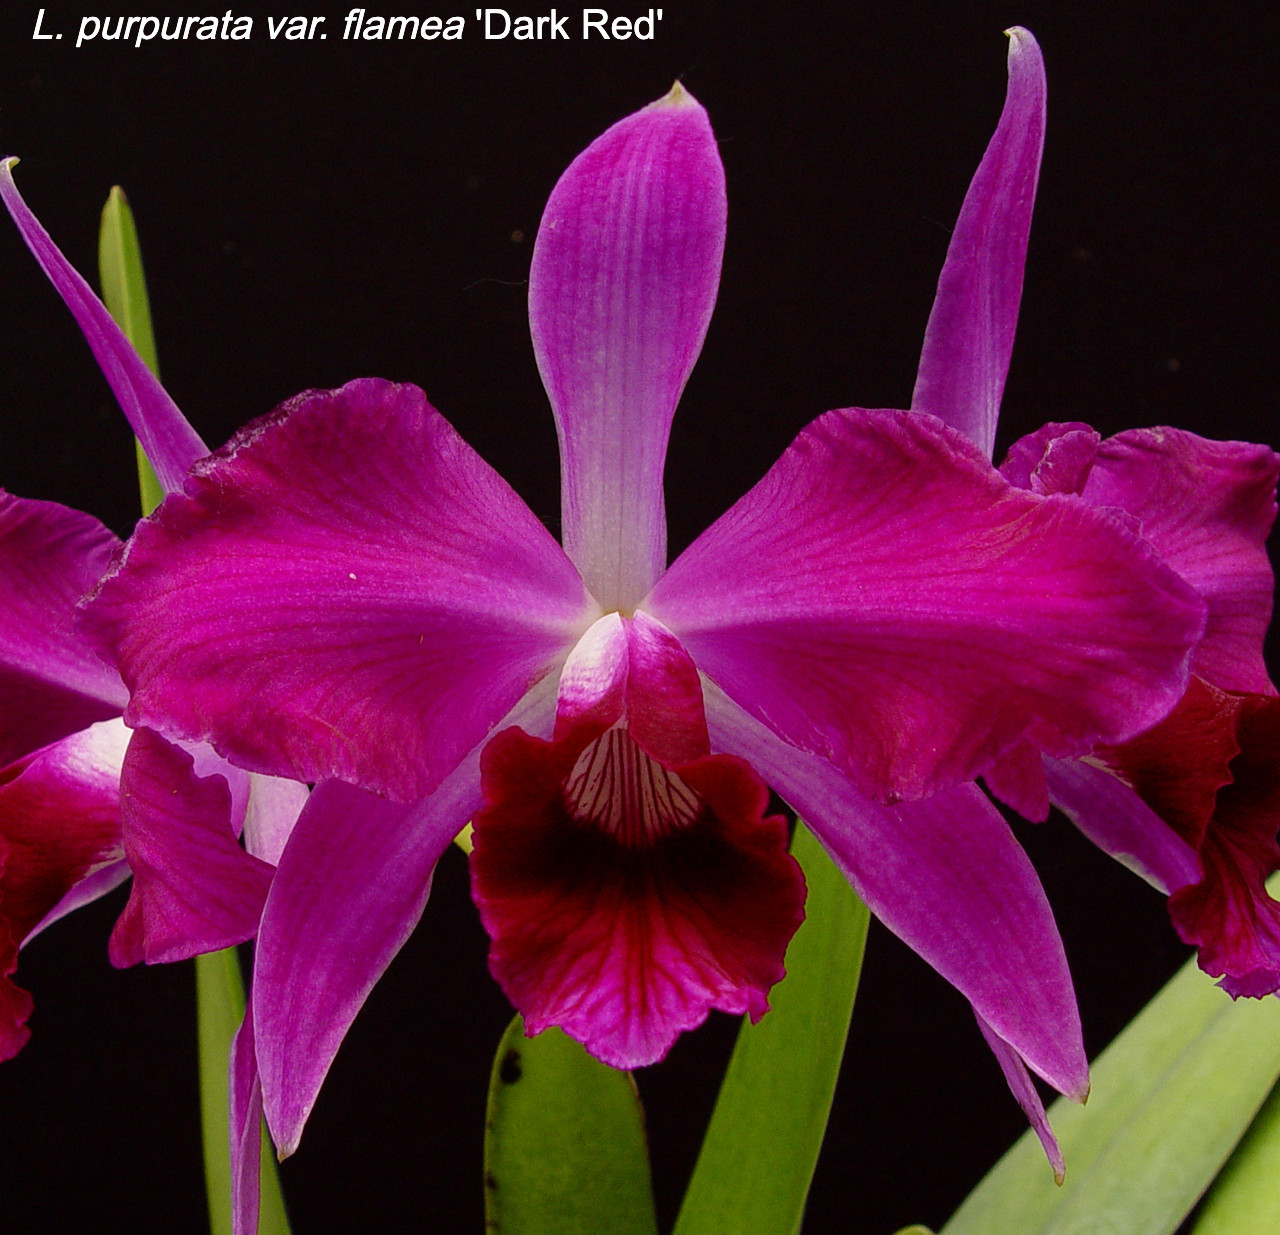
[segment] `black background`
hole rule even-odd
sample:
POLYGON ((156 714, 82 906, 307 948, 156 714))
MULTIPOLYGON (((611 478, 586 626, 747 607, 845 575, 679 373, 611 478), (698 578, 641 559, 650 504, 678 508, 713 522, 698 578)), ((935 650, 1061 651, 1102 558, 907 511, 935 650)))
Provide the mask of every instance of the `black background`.
MULTIPOLYGON (((1087 419, 1103 430, 1168 422, 1213 436, 1276 440, 1276 23, 1265 6, 985 3, 756 6, 668 1, 653 43, 486 43, 469 8, 375 6, 371 12, 463 13, 470 27, 462 43, 344 44, 339 6, 298 6, 327 16, 326 42, 271 43, 264 18, 298 9, 258 7, 252 42, 73 46, 83 13, 200 13, 182 5, 105 9, 52 4, 44 20, 63 40, 33 44, 36 5, 8 5, 0 22, 0 153, 22 155, 18 179, 31 205, 79 269, 93 272, 98 212, 112 183, 126 186, 142 233, 164 380, 210 445, 296 391, 370 374, 415 382, 554 528, 558 503, 554 433, 528 345, 524 281, 541 208, 559 172, 597 133, 681 80, 709 108, 729 177, 729 237, 718 311, 675 423, 666 485, 676 552, 758 478, 804 422, 831 406, 904 406, 949 229, 1004 99, 1005 26, 1020 21, 1039 36, 1049 68, 1051 118, 1023 307, 998 449, 1047 419, 1087 419)), ((104 953, 120 894, 49 931, 25 953, 18 979, 36 994, 32 1044, 0 1071, 0 1231, 185 1232, 203 1224, 190 966, 113 973, 104 953)), ((423 925, 373 995, 340 1054, 298 1154, 282 1171, 297 1233, 481 1229, 480 1139, 489 1056, 511 1011, 484 969, 485 939, 467 898, 464 859, 447 855, 423 925)), ((1024 1125, 959 995, 875 926, 844 1074, 805 1231, 887 1233, 910 1221, 941 1222, 1024 1125)), ((11 491, 85 507, 125 534, 137 510, 129 434, 76 329, 6 221, 0 228, 0 482, 11 491)), ((1158 896, 1055 820, 1021 829, 1055 905, 1076 977, 1091 1054, 1129 1019, 1183 959, 1158 896)), ((695 1153, 733 1027, 719 1017, 642 1075, 662 1217, 669 1224, 695 1153)))

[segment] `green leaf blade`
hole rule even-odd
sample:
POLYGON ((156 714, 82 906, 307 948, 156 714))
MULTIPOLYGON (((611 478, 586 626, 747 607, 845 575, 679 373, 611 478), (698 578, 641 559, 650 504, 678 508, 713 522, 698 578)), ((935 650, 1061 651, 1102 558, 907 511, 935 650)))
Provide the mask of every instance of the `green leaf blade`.
MULTIPOLYGON (((145 279, 135 222, 123 190, 117 185, 111 191, 101 217, 99 237, 99 275, 105 305, 150 370, 158 376, 158 362, 145 279)), ((140 444, 136 444, 138 470, 143 514, 149 515, 163 500, 164 493, 140 444)))
POLYGON ((743 1024, 675 1230, 675 1235, 793 1235, 800 1230, 807 1195, 822 1143, 846 1041, 864 952, 870 914, 807 828, 798 823, 792 850, 804 871, 808 887, 806 919, 791 942, 786 956, 787 977, 771 991, 772 1010, 756 1025, 743 1024))
POLYGON ((1065 1184, 1056 1189, 1038 1143, 1028 1132, 991 1171, 942 1230, 947 1235, 1172 1235, 1226 1160, 1280 1074, 1280 1000, 1231 1000, 1190 961, 1104 1052, 1093 1067, 1092 1097, 1083 1109, 1060 1099, 1049 1112, 1068 1164, 1065 1184))
POLYGON ((580 1045, 556 1028, 526 1039, 521 1018, 517 1015, 501 1039, 492 1073, 486 1124, 485 1153, 486 1231, 499 1235, 657 1235, 643 1118, 632 1077, 592 1059, 580 1045))
POLYGON ((1192 1235, 1245 1235, 1252 1231, 1269 1232, 1280 1231, 1280 1085, 1276 1085, 1212 1187, 1192 1231, 1192 1235))

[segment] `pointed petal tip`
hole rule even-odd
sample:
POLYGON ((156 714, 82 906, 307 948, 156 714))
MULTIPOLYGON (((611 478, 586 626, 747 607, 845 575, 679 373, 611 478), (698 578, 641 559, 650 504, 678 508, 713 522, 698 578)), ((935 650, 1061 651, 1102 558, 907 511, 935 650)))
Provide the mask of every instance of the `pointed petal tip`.
POLYGON ((685 89, 680 81, 676 80, 668 93, 654 102, 651 106, 656 107, 697 107, 701 106, 690 92, 685 89))
POLYGON ((1011 68, 1023 55, 1031 55, 1038 61, 1042 56, 1038 42, 1033 34, 1024 27, 1015 25, 1008 28, 1003 32, 1009 40, 1008 59, 1011 68))
POLYGON ((8 156, 0 161, 0 170, 9 173, 20 161, 19 156, 8 156))

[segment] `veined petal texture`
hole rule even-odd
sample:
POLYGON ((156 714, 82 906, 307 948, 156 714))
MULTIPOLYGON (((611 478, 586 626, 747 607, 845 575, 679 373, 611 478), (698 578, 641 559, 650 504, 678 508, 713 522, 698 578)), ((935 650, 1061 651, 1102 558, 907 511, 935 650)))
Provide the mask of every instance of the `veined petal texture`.
POLYGON ((200 775, 191 755, 147 728, 135 729, 121 772, 121 816, 125 854, 134 875, 130 898, 112 934, 110 955, 116 966, 174 961, 225 948, 254 937, 272 875, 271 866, 246 852, 237 842, 233 828, 233 796, 226 775, 200 775))
POLYGON ((1192 661, 1194 672, 1222 689, 1274 694, 1262 655, 1274 597, 1274 577, 1264 544, 1276 517, 1276 487, 1280 458, 1268 446, 1232 441, 1212 441, 1182 430, 1161 427, 1126 431, 1102 442, 1081 496, 1091 504, 1120 507, 1140 521, 1141 532, 1168 565, 1196 589, 1208 604, 1208 625, 1192 661))
POLYGON ((0 766, 91 724, 120 714, 128 697, 119 677, 73 628, 74 606, 108 568, 120 541, 92 516, 54 503, 22 499, 0 490, 0 593, 4 598, 4 621, 0 625, 0 693, 5 701, 0 713, 0 766))
POLYGON ((1033 35, 1019 26, 1009 30, 1008 87, 1003 114, 969 189, 953 233, 927 328, 911 408, 936 415, 972 439, 987 457, 991 456, 1003 391, 1012 352, 1045 128, 1046 87, 1042 55, 1033 35))
POLYGON ((467 446, 417 389, 367 378, 331 392, 307 392, 251 425, 191 475, 184 496, 173 495, 137 531, 117 572, 106 579, 87 611, 87 628, 105 651, 114 652, 132 692, 128 721, 190 740, 205 740, 248 769, 312 782, 336 777, 408 802, 427 794, 521 697, 556 665, 599 612, 563 551, 506 483, 467 446))
POLYGON ((916 798, 973 777, 1024 737, 1052 754, 1083 753, 1106 734, 1132 735, 1167 713, 1185 688, 1188 655, 1203 627, 1205 607, 1193 591, 1115 519, 1068 498, 1035 496, 1009 486, 962 435, 916 413, 848 409, 823 415, 799 435, 764 479, 683 553, 643 605, 676 634, 705 675, 787 742, 832 761, 867 795, 882 800, 916 798))
POLYGON ((536 356, 555 416, 561 451, 563 538, 566 551, 603 607, 629 609, 648 591, 667 562, 662 476, 672 414, 704 340, 718 286, 727 212, 723 169, 705 110, 678 84, 667 96, 614 125, 574 160, 551 194, 538 233, 530 274, 530 320, 536 356))
POLYGON ((885 807, 864 798, 830 762, 791 747, 736 705, 712 683, 706 683, 705 699, 712 749, 745 758, 803 818, 873 913, 969 999, 980 1019, 1027 1062, 1029 1067, 1061 1092, 1080 1098, 1088 1090, 1087 1070, 1076 1003, 1059 935, 1038 877, 998 810, 974 784, 957 786, 924 801, 885 807))

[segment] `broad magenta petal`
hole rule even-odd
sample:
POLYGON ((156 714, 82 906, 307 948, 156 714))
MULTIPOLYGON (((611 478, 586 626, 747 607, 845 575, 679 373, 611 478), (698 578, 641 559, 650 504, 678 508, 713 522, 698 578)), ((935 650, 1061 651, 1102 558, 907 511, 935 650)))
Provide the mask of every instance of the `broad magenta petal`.
POLYGON ((1074 993, 1056 925, 1035 871, 994 805, 974 785, 962 785, 924 801, 887 808, 865 799, 829 762, 791 747, 732 702, 713 683, 706 683, 705 696, 712 748, 744 757, 803 818, 876 916, 968 998, 980 1018, 1054 1088, 1079 1100, 1088 1090, 1088 1075, 1074 993))
POLYGON ((232 1217, 232 1235, 258 1235, 260 1198, 262 1091, 258 1070, 254 1036, 253 997, 250 991, 242 1022, 232 1042, 229 1063, 229 1119, 232 1217))
POLYGON ((1192 661, 1193 672, 1225 690, 1274 694, 1262 655, 1274 597, 1274 578, 1264 544, 1276 516, 1276 487, 1280 458, 1267 446, 1208 440, 1184 431, 1164 427, 1127 431, 1104 441, 1082 494, 1087 502, 1118 507, 1139 520, 1142 534, 1173 569, 1191 584, 1208 604, 1208 624, 1192 661))
POLYGON ((119 720, 101 722, 28 755, 0 771, 0 1061, 17 1054, 30 1036, 25 1024, 32 1007, 31 997, 12 982, 20 946, 68 893, 92 873, 116 864, 121 859, 119 778, 128 732, 119 720))
POLYGON ((767 816, 768 788, 745 762, 730 756, 705 756, 671 768, 650 759, 621 728, 597 740, 583 733, 550 743, 509 728, 490 740, 482 759, 486 804, 475 816, 471 865, 473 897, 492 941, 489 969, 522 1014, 530 1036, 557 1025, 605 1063, 629 1070, 661 1059, 680 1033, 701 1023, 712 1008, 759 1018, 768 1009, 767 992, 783 976, 786 945, 803 918, 804 879, 787 850, 787 828, 782 816, 767 816), (608 763, 599 774, 608 794, 578 793, 580 781, 608 763))
POLYGON ((89 725, 121 714, 128 696, 119 677, 83 639, 74 627, 75 605, 108 568, 119 545, 117 538, 93 517, 54 503, 22 499, 0 491, 0 593, 4 598, 4 620, 0 627, 0 692, 5 702, 0 714, 0 767, 89 725))
POLYGON ((1043 60, 1035 39, 1024 28, 1009 29, 1008 88, 1002 116, 968 192, 953 234, 927 328, 911 408, 933 414, 969 437, 989 459, 992 453, 1001 400, 1014 340, 1033 207, 1044 139, 1046 94, 1043 60))
POLYGON ((225 776, 198 776, 190 754, 144 727, 134 731, 121 774, 121 813, 125 854, 134 875, 130 898, 113 932, 109 954, 115 966, 176 961, 242 943, 256 934, 273 868, 247 853, 236 841, 232 823, 232 795, 225 776))
POLYGON ((551 194, 537 236, 530 274, 529 305, 534 350, 555 416, 562 458, 562 524, 565 549, 603 609, 632 609, 667 565, 662 476, 672 414, 703 343, 718 287, 726 218, 724 172, 705 110, 678 84, 667 96, 614 125, 573 161, 551 194))
POLYGON ((188 468, 208 450, 159 382, 138 355, 99 298, 66 259, 20 197, 11 173, 16 158, 0 161, 0 195, 35 258, 69 308, 166 492, 179 491, 188 468))
POLYGON ((599 613, 562 550, 513 491, 463 442, 416 388, 367 379, 331 392, 306 392, 241 432, 223 451, 196 467, 183 496, 173 496, 136 531, 118 571, 106 579, 86 612, 86 628, 105 652, 115 652, 132 693, 128 720, 213 747, 247 769, 309 782, 340 778, 406 802, 429 792, 538 680, 551 672, 599 613))
POLYGON ((965 438, 927 415, 848 409, 827 414, 806 428, 758 484, 680 556, 643 605, 677 635, 702 672, 787 742, 832 761, 867 795, 881 800, 916 798, 974 777, 1024 738, 1053 755, 1084 753, 1098 740, 1121 740, 1156 721, 1176 702, 1185 687, 1188 655, 1203 627, 1204 606, 1194 592, 1117 519, 1071 498, 1035 496, 1010 486, 965 438))
POLYGON ((1060 1186, 1065 1178, 1065 1161, 1037 1090, 1020 1055, 993 1030, 980 1015, 975 1012, 979 1028, 993 1052, 1012 1093, 1024 1112, 1043 1148, 1053 1171, 1055 1180, 1060 1186))

